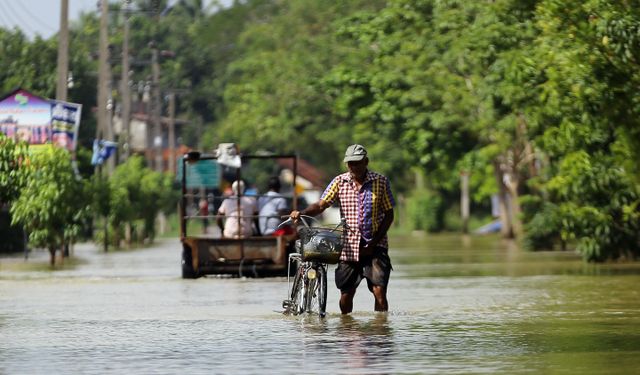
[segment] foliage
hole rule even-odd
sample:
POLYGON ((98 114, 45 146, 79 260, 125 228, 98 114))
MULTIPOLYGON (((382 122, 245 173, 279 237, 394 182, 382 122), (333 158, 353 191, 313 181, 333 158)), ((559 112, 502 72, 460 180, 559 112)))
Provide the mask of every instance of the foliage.
POLYGON ((606 258, 633 257, 637 255, 637 247, 640 240, 640 222, 638 222, 637 206, 640 195, 622 169, 616 165, 614 158, 599 152, 592 156, 582 150, 568 155, 560 164, 558 174, 548 182, 549 191, 559 203, 557 209, 562 219, 561 233, 563 240, 577 240, 577 249, 589 260, 602 260, 606 258))
POLYGON ((12 201, 16 199, 26 184, 28 177, 28 145, 24 142, 17 142, 0 132, 0 238, 2 238, 0 245, 0 250, 17 251, 24 248, 23 229, 19 227, 11 226, 10 223, 9 207, 12 201))
POLYGON ((637 90, 640 74, 637 51, 638 40, 637 33, 640 17, 638 7, 626 2, 598 0, 585 2, 543 1, 538 8, 538 23, 541 33, 536 42, 539 69, 544 73, 539 100, 531 106, 545 130, 537 142, 548 156, 548 179, 541 184, 553 209, 540 212, 531 222, 554 222, 564 241, 576 241, 578 250, 589 260, 640 256, 638 209, 639 201, 637 171, 639 118, 637 113, 640 97, 637 90))
POLYGON ((526 234, 523 243, 525 247, 530 250, 546 250, 553 249, 556 244, 560 241, 563 248, 566 242, 562 240, 561 234, 562 228, 562 218, 558 206, 550 202, 545 202, 539 197, 532 195, 522 197, 526 226, 525 224, 526 234))
POLYGON ((155 220, 159 212, 174 212, 177 202, 177 193, 173 187, 171 177, 149 169, 145 165, 144 159, 139 156, 133 156, 116 168, 110 179, 97 178, 94 183, 94 205, 103 217, 107 218, 112 235, 113 244, 118 246, 126 224, 134 228, 137 221, 143 221, 144 229, 140 240, 147 239, 152 240, 155 235, 155 220))
POLYGON ((18 197, 22 189, 26 184, 28 177, 28 153, 27 155, 28 146, 24 141, 15 141, 11 138, 6 137, 3 133, 0 133, 0 204, 11 202, 18 197))
POLYGON ((79 234, 84 217, 88 214, 87 196, 88 190, 84 183, 76 178, 71 165, 70 154, 64 149, 53 147, 47 147, 31 155, 30 172, 26 185, 22 190, 19 197, 11 204, 12 223, 22 225, 29 234, 29 240, 32 245, 49 249, 51 256, 51 263, 53 266, 55 251, 62 248, 64 244, 73 243, 79 234))
POLYGON ((265 149, 284 153, 299 152, 303 157, 328 170, 335 171, 341 162, 340 156, 346 146, 357 139, 352 124, 334 116, 329 96, 323 86, 324 78, 331 68, 341 61, 352 59, 353 49, 338 42, 333 34, 334 22, 341 17, 363 8, 376 9, 379 1, 361 1, 337 2, 323 0, 303 0, 294 2, 273 2, 260 8, 261 12, 251 14, 260 21, 251 23, 238 38, 238 57, 229 66, 227 73, 228 82, 224 90, 225 117, 219 126, 210 131, 209 139, 216 141, 233 139, 245 150, 265 149))
POLYGON ((26 88, 36 94, 46 97, 51 97, 55 93, 56 77, 57 45, 53 39, 45 40, 38 36, 33 41, 29 41, 21 31, 0 29, 0 93, 5 93, 20 87, 26 88))
MULTIPOLYGON (((459 199, 459 172, 470 172, 471 197, 477 206, 498 192, 510 195, 516 221, 522 217, 528 246, 541 249, 573 244, 590 260, 637 256, 640 252, 639 230, 640 214, 640 5, 637 0, 498 0, 487 2, 452 0, 329 1, 307 0, 291 1, 247 0, 212 13, 202 0, 163 1, 138 0, 131 16, 131 54, 134 60, 132 81, 145 83, 150 78, 150 41, 154 40, 159 49, 174 51, 161 59, 161 88, 179 88, 178 113, 190 122, 182 128, 181 138, 190 146, 209 148, 222 141, 236 142, 243 151, 296 152, 330 174, 341 169, 341 152, 352 142, 364 143, 370 152, 372 168, 389 176, 397 193, 414 191, 414 172, 428 177, 424 184, 431 193, 415 192, 410 205, 416 227, 438 229, 443 212, 453 212, 459 199)), ((54 89, 56 39, 28 41, 19 31, 0 30, 0 81, 5 92, 20 85, 47 97, 54 89)), ((168 199, 170 180, 145 171, 140 161, 133 161, 114 176, 102 192, 101 212, 108 217, 118 234, 120 223, 133 223, 168 199)), ((72 31, 71 67, 77 84, 70 97, 90 108, 95 105, 95 59, 98 17, 86 13, 72 31)), ((117 56, 121 53, 123 14, 113 2, 110 34, 114 75, 120 77, 117 56)), ((88 147, 94 133, 91 111, 84 111, 80 142, 88 147)), ((79 158, 86 163, 86 151, 79 158)))
POLYGON ((436 232, 444 230, 444 212, 446 208, 441 197, 437 194, 427 190, 415 191, 412 196, 407 199, 406 205, 412 229, 421 230, 425 230, 429 232, 436 232))

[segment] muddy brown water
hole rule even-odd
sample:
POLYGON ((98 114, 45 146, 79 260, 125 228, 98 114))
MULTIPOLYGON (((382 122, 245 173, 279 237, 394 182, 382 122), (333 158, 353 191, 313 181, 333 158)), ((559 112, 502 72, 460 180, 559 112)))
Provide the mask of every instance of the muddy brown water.
MULTIPOLYGON (((333 265, 329 274, 328 316, 324 319, 312 316, 284 316, 278 312, 286 295, 287 278, 203 278, 188 281, 180 278, 180 247, 177 239, 163 239, 149 249, 103 253, 93 244, 76 245, 74 256, 80 263, 71 269, 52 271, 18 271, 6 265, 23 260, 0 257, 0 374, 68 374, 89 373, 112 374, 261 374, 265 373, 300 374, 633 374, 640 368, 640 263, 599 265, 585 264, 574 252, 527 252, 495 236, 412 235, 392 237, 390 254, 395 267, 389 288, 390 311, 386 314, 373 313, 373 300, 363 283, 358 291, 351 316, 341 316, 337 305, 338 294, 333 285, 333 265)), ((28 262, 47 262, 46 253, 34 253, 28 262)))

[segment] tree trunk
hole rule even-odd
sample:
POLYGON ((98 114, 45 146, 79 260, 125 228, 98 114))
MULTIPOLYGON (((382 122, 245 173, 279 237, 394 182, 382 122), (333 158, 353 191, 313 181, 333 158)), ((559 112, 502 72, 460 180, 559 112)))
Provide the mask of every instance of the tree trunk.
POLYGON ((525 162, 527 166, 529 175, 530 178, 537 176, 538 173, 535 162, 536 161, 535 154, 533 147, 530 140, 528 138, 528 128, 525 116, 521 113, 518 114, 518 119, 517 136, 522 140, 523 146, 523 153, 522 158, 525 162))
POLYGON ((506 176, 508 177, 505 185, 508 191, 510 198, 510 214, 515 238, 516 237, 520 238, 523 234, 522 223, 520 219, 521 212, 521 207, 519 203, 519 198, 518 189, 519 183, 515 174, 511 173, 507 173, 506 176))
POLYGON ((121 243, 120 233, 119 228, 115 227, 114 228, 114 241, 113 245, 116 246, 116 249, 120 248, 122 244, 121 243))
POLYGON ((105 216, 104 221, 104 237, 103 246, 105 254, 107 251, 108 253, 108 220, 105 216))
POLYGON ((469 187, 469 173, 465 171, 460 173, 461 181, 461 206, 462 230, 464 234, 468 233, 468 227, 470 210, 469 187))
POLYGON ((511 220, 511 216, 509 213, 509 203, 507 202, 508 196, 506 188, 503 181, 503 173, 500 167, 500 163, 498 161, 494 161, 494 173, 499 190, 498 195, 499 206, 500 210, 501 234, 504 238, 512 238, 514 237, 512 224, 511 220))
POLYGON ((55 256, 56 250, 55 246, 51 246, 49 247, 50 257, 50 266, 53 267, 55 266, 55 256))
POLYGON ((167 229, 167 222, 166 215, 162 212, 158 212, 157 217, 157 221, 158 225, 157 226, 159 235, 166 233, 167 229))
POLYGON ((128 249, 131 248, 132 238, 132 227, 130 222, 127 222, 125 225, 125 240, 126 246, 128 249))

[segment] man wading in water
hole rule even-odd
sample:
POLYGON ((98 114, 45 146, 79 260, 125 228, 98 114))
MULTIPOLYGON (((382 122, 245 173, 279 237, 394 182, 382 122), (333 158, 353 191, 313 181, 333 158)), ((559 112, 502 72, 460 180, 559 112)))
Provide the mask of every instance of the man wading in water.
POLYGON ((319 201, 300 211, 293 210, 289 216, 296 222, 303 215, 316 216, 332 205, 337 200, 340 204, 341 214, 346 220, 349 227, 339 264, 335 272, 336 285, 341 292, 340 307, 342 314, 350 314, 353 309, 353 298, 362 279, 366 279, 369 290, 373 293, 375 300, 374 311, 388 311, 387 287, 392 267, 388 252, 388 243, 387 232, 394 219, 393 208, 395 204, 388 179, 383 175, 368 170, 367 150, 361 145, 355 144, 347 148, 344 159, 348 172, 336 176, 326 188, 319 201))

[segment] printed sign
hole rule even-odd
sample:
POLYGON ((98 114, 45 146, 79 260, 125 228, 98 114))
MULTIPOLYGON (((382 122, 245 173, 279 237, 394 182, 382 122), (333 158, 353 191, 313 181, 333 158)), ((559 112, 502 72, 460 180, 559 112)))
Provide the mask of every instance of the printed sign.
POLYGON ((0 102, 0 131, 9 137, 19 140, 23 140, 27 142, 31 145, 42 145, 51 142, 51 103, 47 100, 34 95, 24 90, 18 90, 0 102))
POLYGON ((72 152, 76 149, 82 106, 78 104, 42 98, 19 88, 0 101, 0 131, 9 137, 18 140, 24 140, 32 147, 40 147, 46 144, 51 144, 63 147, 72 152))
MULTIPOLYGON (((186 188, 198 188, 200 187, 211 188, 219 187, 221 180, 221 169, 215 160, 200 160, 193 163, 186 163, 186 188)), ((176 181, 182 181, 183 165, 182 158, 177 159, 178 170, 176 176, 176 181)))
POLYGON ((77 137, 80 120, 82 106, 78 104, 54 100, 51 103, 51 119, 52 143, 61 147, 63 147, 70 151, 75 151, 77 144, 77 137))

